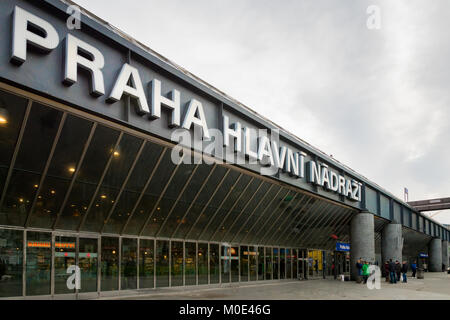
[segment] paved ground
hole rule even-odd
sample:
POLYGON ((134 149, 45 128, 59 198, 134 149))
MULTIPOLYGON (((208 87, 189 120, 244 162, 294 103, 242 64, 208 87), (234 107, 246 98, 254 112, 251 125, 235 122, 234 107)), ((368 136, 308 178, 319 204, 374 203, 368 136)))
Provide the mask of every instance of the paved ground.
POLYGON ((151 294, 128 297, 117 297, 113 299, 137 299, 141 300, 160 299, 180 300, 201 299, 218 299, 222 300, 235 299, 239 300, 266 299, 304 300, 315 299, 331 299, 335 300, 342 299, 414 299, 423 300, 427 299, 450 300, 450 275, 445 273, 425 273, 425 279, 408 279, 408 283, 404 283, 392 284, 382 281, 380 289, 369 290, 366 285, 360 284, 353 282, 343 282, 332 279, 267 283, 253 283, 241 286, 177 291, 170 290, 162 291, 156 291, 151 294))

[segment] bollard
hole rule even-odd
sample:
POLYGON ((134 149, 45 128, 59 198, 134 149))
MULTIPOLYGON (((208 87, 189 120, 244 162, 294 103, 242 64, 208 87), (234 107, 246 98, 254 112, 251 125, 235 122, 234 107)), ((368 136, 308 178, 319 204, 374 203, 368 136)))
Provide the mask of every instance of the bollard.
POLYGON ((417 271, 417 279, 424 279, 424 270, 422 268, 418 268, 417 271))

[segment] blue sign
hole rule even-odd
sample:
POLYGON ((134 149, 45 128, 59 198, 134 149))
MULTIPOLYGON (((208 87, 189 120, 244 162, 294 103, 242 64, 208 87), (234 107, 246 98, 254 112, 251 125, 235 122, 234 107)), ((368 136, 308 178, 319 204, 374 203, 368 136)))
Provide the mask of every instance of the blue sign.
POLYGON ((428 254, 424 253, 420 253, 419 256, 421 258, 428 258, 428 254))
POLYGON ((336 251, 342 251, 349 252, 350 250, 350 245, 349 243, 345 243, 337 242, 336 245, 336 251))

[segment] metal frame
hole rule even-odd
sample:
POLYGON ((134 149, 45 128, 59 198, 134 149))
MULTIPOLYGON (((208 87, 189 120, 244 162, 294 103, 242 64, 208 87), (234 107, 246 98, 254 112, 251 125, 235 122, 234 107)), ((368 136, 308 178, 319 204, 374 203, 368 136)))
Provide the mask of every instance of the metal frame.
POLYGON ((53 141, 53 143, 44 168, 43 172, 41 173, 41 177, 31 206, 24 224, 25 227, 28 227, 31 217, 34 212, 35 206, 40 192, 42 188, 44 182, 50 165, 61 134, 68 113, 64 112, 61 117, 57 131, 53 141))
MULTIPOLYGON (((228 191, 226 195, 222 200, 220 204, 217 208, 212 216, 199 235, 198 239, 201 239, 204 233, 208 228, 220 210, 222 206, 226 201, 243 175, 244 174, 240 173, 236 180, 228 191)), ((204 211, 207 207, 207 205, 205 205, 204 209, 203 209, 201 215, 200 213, 199 218, 204 212, 204 211)), ((190 230, 186 237, 186 239, 191 231, 192 230, 190 230)), ((213 196, 212 196, 210 200, 212 200, 213 196)))
POLYGON ((176 206, 190 183, 196 172, 199 167, 199 164, 196 164, 189 177, 180 191, 178 196, 175 200, 163 222, 157 231, 156 230, 155 236, 158 237, 165 226, 171 215, 176 206))
MULTIPOLYGON (((257 188, 254 192, 250 199, 249 199, 244 207, 239 214, 234 220, 230 227, 229 228, 225 233, 221 239, 220 241, 224 241, 224 240, 228 235, 231 231, 234 226, 239 219, 258 193, 260 189, 263 185, 265 183, 264 181, 260 181, 260 183, 257 188)), ((259 204, 256 204, 254 210, 253 208, 252 213, 255 211, 258 206, 259 208, 259 204)), ((225 218, 223 222, 225 222, 226 219, 225 218)))
POLYGON ((139 160, 142 153, 147 142, 147 140, 143 140, 140 147, 130 168, 128 171, 127 175, 122 183, 118 193, 111 208, 108 213, 100 230, 100 233, 103 233, 104 229, 112 215, 119 201, 131 175, 133 172, 136 165, 139 160))
MULTIPOLYGON (((89 215, 91 209, 96 197, 97 197, 99 190, 108 171, 111 163, 114 156, 112 152, 105 167, 100 179, 99 180, 95 191, 90 201, 87 209, 77 229, 77 231, 81 231, 82 227, 83 227, 88 215, 89 215)), ((124 132, 120 132, 120 133, 114 146, 113 150, 116 150, 119 145, 124 134, 124 132)))
MULTIPOLYGON (((334 211, 333 209, 333 214, 330 209, 330 213, 329 216, 325 216, 326 219, 322 218, 321 220, 317 222, 317 228, 320 228, 320 225, 324 224, 326 229, 326 225, 335 218, 334 215, 338 215, 345 210, 342 208, 333 208, 331 208, 336 210, 334 211)), ((309 233, 305 234, 305 239, 304 244, 307 246, 312 246, 314 241, 315 241, 316 237, 314 237, 314 233, 315 232, 311 231, 309 233)), ((323 235, 321 234, 320 233, 319 237, 323 235)))
MULTIPOLYGON (((345 221, 346 218, 350 216, 349 215, 350 214, 351 217, 351 212, 348 214, 348 209, 346 209, 341 216, 336 215, 336 218, 330 222, 330 228, 331 228, 333 232, 334 230, 339 223, 340 222, 345 221)), ((330 239, 328 238, 321 242, 320 247, 325 247, 326 245, 330 239)))
POLYGON ((71 181, 67 190, 59 211, 53 223, 52 227, 53 231, 56 227, 59 221, 61 215, 65 207, 72 190, 74 184, 77 178, 84 160, 86 154, 96 130, 97 126, 97 122, 93 122, 89 135, 86 141, 81 154, 80 158, 76 167, 76 169, 72 177, 71 181))
POLYGON ((287 190, 287 192, 283 195, 281 199, 275 208, 272 212, 272 215, 274 211, 278 210, 280 206, 283 202, 285 197, 291 192, 291 190, 280 187, 280 189, 267 207, 265 208, 261 214, 253 224, 250 228, 248 233, 242 238, 242 242, 243 242, 247 239, 248 235, 252 232, 255 227, 266 213, 266 211, 270 208, 274 201, 275 201, 282 190, 287 190))
POLYGON ((10 164, 1 196, 0 201, 0 211, 3 206, 4 199, 5 199, 10 180, 14 169, 15 164, 21 145, 21 144, 25 131, 32 105, 33 101, 29 98, 28 101, 24 116, 16 143, 13 154, 11 159, 10 164))

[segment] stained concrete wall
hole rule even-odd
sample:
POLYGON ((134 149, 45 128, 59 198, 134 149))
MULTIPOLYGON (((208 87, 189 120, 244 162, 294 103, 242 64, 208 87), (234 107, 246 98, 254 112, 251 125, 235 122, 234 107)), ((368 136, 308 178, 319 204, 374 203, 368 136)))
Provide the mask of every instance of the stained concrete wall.
POLYGON ((373 214, 365 211, 357 214, 352 218, 350 228, 350 232, 351 252, 350 256, 351 270, 351 278, 355 280, 357 276, 356 261, 359 259, 365 260, 372 263, 375 263, 375 249, 374 226, 374 218, 373 214))

